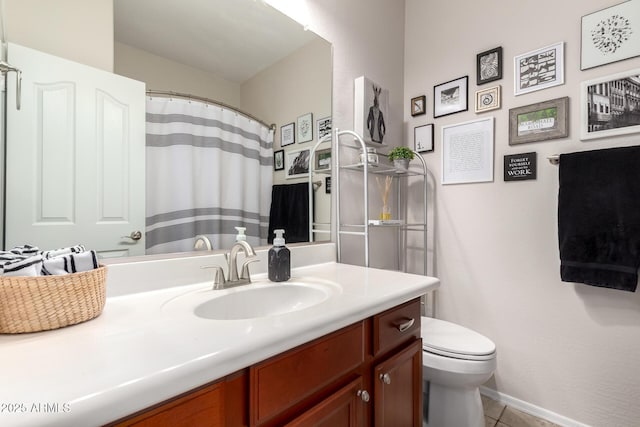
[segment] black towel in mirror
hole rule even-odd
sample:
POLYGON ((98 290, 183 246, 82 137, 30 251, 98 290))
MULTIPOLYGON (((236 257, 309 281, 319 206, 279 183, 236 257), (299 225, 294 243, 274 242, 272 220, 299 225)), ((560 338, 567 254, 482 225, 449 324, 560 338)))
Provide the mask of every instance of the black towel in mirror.
POLYGON ((634 292, 637 285, 640 262, 640 146, 635 146, 564 154, 560 156, 558 207, 558 226, 561 267, 561 280, 568 282, 573 282, 634 292))
POLYGON ((273 185, 269 227, 268 243, 272 245, 274 236, 274 230, 279 229, 285 229, 284 236, 286 243, 309 242, 309 195, 308 182, 295 184, 273 185))

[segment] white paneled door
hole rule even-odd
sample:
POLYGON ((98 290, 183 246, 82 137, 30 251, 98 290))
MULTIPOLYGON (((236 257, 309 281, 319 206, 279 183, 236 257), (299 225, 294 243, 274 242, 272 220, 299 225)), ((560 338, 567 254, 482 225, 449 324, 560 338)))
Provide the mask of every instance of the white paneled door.
POLYGON ((83 243, 88 249, 94 249, 104 257, 144 255, 145 187, 145 84, 140 82, 14 44, 8 44, 8 61, 22 71, 21 108, 16 110, 16 94, 15 73, 11 73, 7 82, 7 155, 5 248, 28 243, 47 250, 83 243))

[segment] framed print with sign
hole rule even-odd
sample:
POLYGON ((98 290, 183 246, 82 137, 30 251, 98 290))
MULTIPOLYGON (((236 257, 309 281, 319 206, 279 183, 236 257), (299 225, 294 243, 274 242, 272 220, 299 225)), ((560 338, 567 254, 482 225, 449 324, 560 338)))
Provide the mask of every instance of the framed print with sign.
POLYGON ((434 86, 434 118, 440 117, 468 110, 468 75, 454 80, 434 86))
POLYGON ((640 132, 640 68, 596 79, 582 82, 580 90, 581 94, 581 134, 580 139, 585 140, 640 132))
POLYGON ((295 123, 289 123, 289 124, 281 126, 280 130, 281 144, 281 148, 295 143, 295 123))
POLYGON ((477 54, 477 85, 480 85, 494 81, 502 78, 502 46, 477 54))
POLYGON ((419 153, 426 152, 432 152, 434 149, 434 142, 433 138, 434 132, 434 124, 425 124, 427 125, 418 126, 414 128, 414 151, 419 153))
POLYGON ((308 142, 313 140, 313 117, 312 113, 308 113, 297 118, 297 127, 296 125, 297 133, 297 142, 300 143, 308 142))
POLYGON ((564 84, 564 42, 561 42, 522 54, 514 57, 514 93, 516 96, 535 91, 555 86, 564 84))
POLYGON ((426 95, 422 95, 411 99, 411 114, 412 116, 416 116, 426 114, 426 95))
POLYGON ((569 128, 568 123, 569 97, 560 98, 510 109, 509 112, 509 145, 549 140, 567 137, 569 128))
POLYGON ((584 16, 581 21, 581 70, 587 69, 635 57, 640 55, 640 8, 635 1, 627 1, 584 16))
POLYGON ((442 185, 453 184, 485 182, 493 181, 494 155, 494 117, 476 120, 442 127, 442 185))
POLYGON ((475 112, 478 113, 498 109, 500 108, 501 98, 501 85, 496 86, 481 90, 475 92, 475 112))

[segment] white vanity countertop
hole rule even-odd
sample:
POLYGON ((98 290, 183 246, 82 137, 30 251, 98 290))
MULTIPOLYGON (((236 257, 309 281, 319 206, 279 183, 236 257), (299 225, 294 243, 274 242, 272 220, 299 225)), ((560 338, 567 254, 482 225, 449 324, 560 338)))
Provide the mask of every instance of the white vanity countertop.
MULTIPOLYGON (((52 331, 17 335, 0 335, 0 426, 82 426, 102 425, 197 387, 419 296, 438 287, 440 282, 435 278, 330 262, 292 269, 292 279, 308 277, 335 282, 342 288, 338 295, 318 305, 299 311, 277 316, 248 320, 219 321, 199 318, 189 311, 176 310, 168 301, 187 292, 211 287, 209 283, 160 289, 108 298, 103 313, 96 319, 77 325, 52 331)), ((265 280, 265 274, 253 276, 255 281, 265 280)))

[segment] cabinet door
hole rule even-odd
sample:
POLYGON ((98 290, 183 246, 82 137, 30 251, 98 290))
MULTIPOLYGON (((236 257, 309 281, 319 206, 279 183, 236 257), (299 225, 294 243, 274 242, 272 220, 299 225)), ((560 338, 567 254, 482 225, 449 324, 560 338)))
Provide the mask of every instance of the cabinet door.
POLYGON ((309 410, 286 425, 286 427, 303 427, 307 426, 322 427, 364 427, 364 418, 365 400, 368 400, 368 396, 363 389, 363 379, 359 377, 309 410))
POLYGON ((418 339, 374 368, 373 390, 374 394, 374 427, 419 427, 423 424, 421 420, 422 412, 422 349, 421 340, 418 339))

